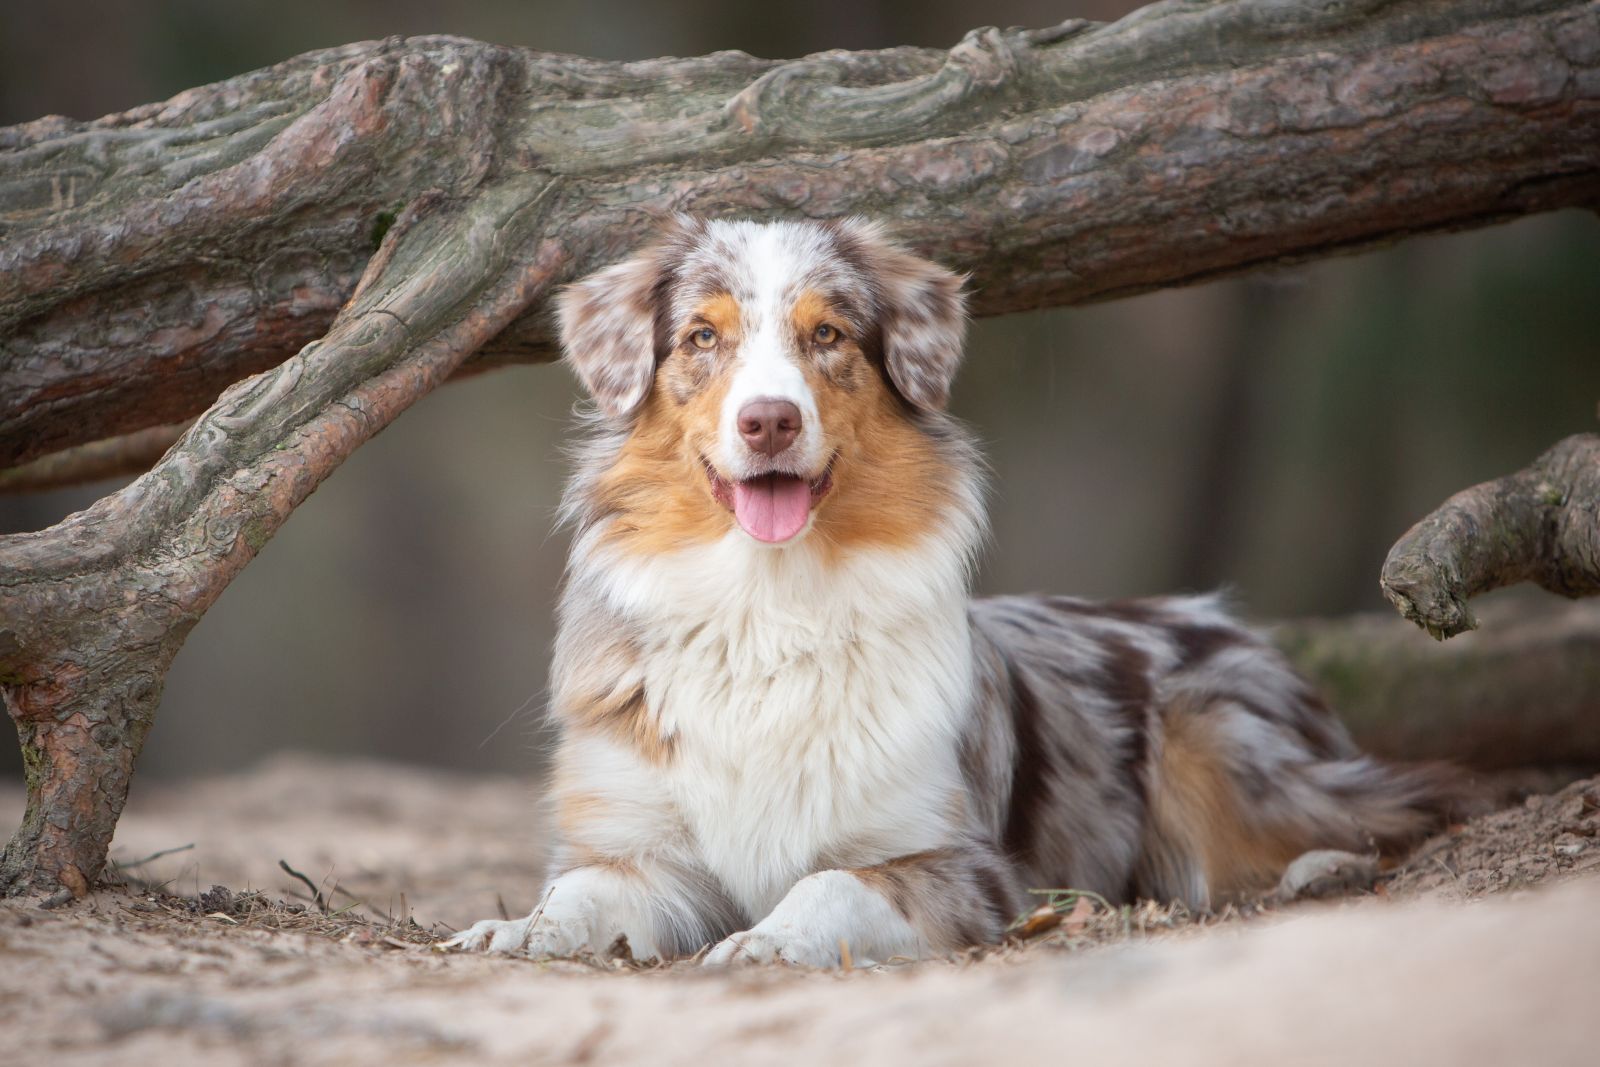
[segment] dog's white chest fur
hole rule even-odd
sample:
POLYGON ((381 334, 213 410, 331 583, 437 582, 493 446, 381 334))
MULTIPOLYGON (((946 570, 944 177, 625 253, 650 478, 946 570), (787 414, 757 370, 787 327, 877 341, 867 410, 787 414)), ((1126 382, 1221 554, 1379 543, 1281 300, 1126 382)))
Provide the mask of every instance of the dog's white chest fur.
POLYGON ((752 916, 765 915, 799 877, 825 866, 865 865, 944 844, 959 791, 958 734, 970 700, 972 667, 963 565, 935 548, 857 553, 846 563, 826 566, 818 553, 800 545, 775 550, 734 532, 712 545, 628 565, 615 575, 608 592, 629 617, 648 622, 642 667, 650 708, 675 751, 665 783, 697 846, 699 858, 752 916))

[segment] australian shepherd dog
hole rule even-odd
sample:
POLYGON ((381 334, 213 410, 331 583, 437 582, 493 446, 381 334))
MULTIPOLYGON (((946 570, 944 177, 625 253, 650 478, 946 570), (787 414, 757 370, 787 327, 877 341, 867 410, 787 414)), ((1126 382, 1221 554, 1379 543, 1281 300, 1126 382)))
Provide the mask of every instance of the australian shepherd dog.
POLYGON ((481 921, 453 939, 462 948, 550 955, 612 951, 623 937, 636 958, 705 954, 707 964, 773 960, 810 966, 933 955, 1001 938, 1037 887, 1073 887, 1124 902, 1140 896, 1202 908, 1271 883, 1290 859, 1313 848, 1365 849, 1403 842, 1429 827, 1441 803, 1439 776, 1366 758, 1282 657, 1207 597, 1096 602, 1059 596, 969 598, 974 559, 986 532, 981 461, 966 430, 944 410, 964 342, 963 278, 896 245, 879 226, 862 221, 758 223, 678 218, 649 248, 562 291, 557 308, 564 354, 598 407, 563 505, 573 536, 552 669, 551 712, 559 731, 548 785, 556 839, 549 879, 527 919, 481 921))

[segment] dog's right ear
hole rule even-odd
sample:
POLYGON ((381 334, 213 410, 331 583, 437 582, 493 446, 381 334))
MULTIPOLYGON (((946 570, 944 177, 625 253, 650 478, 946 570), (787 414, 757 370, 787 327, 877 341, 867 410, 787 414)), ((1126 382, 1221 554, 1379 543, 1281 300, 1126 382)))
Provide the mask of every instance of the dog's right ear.
POLYGON ((583 385, 607 416, 621 419, 636 411, 648 394, 656 366, 655 337, 656 305, 663 296, 666 259, 664 242, 658 242, 627 260, 607 267, 562 290, 555 299, 560 338, 566 360, 572 365, 583 385))

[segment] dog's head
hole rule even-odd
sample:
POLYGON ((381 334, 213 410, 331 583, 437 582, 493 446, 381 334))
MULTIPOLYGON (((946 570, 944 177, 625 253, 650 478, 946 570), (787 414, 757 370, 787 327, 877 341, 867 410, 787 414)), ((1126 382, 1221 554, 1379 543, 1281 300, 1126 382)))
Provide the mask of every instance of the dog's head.
POLYGON ((895 540, 944 494, 936 453, 919 427, 919 415, 943 409, 961 353, 965 321, 961 277, 899 248, 875 225, 860 221, 756 224, 679 218, 647 249, 564 290, 557 303, 565 355, 605 416, 629 427, 628 441, 599 487, 635 529, 653 529, 675 545, 725 534, 730 521, 758 541, 781 545, 821 524, 833 539, 895 540))

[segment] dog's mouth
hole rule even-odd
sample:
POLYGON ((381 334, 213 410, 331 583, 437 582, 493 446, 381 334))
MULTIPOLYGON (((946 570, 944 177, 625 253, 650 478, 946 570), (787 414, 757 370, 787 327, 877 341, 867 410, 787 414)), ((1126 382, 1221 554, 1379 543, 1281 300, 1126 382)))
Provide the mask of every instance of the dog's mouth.
POLYGON ((739 480, 724 479, 709 461, 701 459, 715 499, 732 512, 737 523, 744 532, 764 543, 780 543, 790 540, 804 529, 811 512, 831 488, 835 453, 819 477, 810 479, 791 473, 774 471, 739 480))

